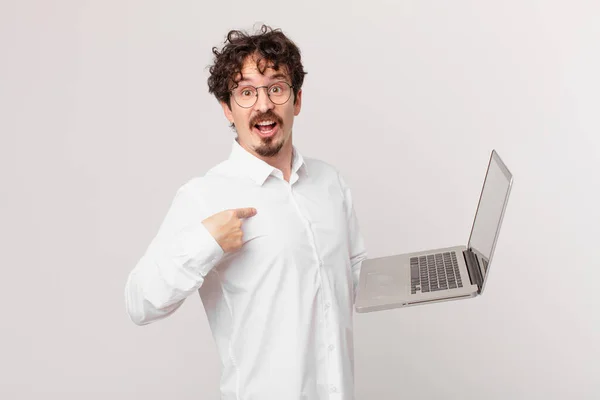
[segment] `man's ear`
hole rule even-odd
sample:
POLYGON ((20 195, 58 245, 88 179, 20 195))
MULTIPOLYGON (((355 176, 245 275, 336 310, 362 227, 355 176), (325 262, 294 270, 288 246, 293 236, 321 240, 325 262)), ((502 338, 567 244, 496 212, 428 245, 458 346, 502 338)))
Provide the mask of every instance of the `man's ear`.
POLYGON ((302 89, 300 89, 297 94, 295 99, 294 108, 294 114, 295 116, 299 115, 301 109, 302 97, 302 89))
POLYGON ((231 110, 228 104, 224 102, 220 102, 221 105, 223 109, 224 114, 227 119, 230 123, 234 123, 233 115, 231 110))

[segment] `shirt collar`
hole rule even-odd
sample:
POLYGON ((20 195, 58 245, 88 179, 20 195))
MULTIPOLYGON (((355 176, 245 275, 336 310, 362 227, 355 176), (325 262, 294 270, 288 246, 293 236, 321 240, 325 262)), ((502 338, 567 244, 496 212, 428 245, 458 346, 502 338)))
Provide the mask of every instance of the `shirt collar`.
MULTIPOLYGON (((234 139, 233 141, 229 160, 234 162, 239 168, 239 173, 252 179, 257 185, 261 186, 266 180, 266 179, 277 169, 249 152, 244 148, 234 139)), ((292 173, 300 171, 301 168, 306 176, 308 174, 308 169, 303 157, 296 147, 292 146, 293 150, 292 161, 292 173)))

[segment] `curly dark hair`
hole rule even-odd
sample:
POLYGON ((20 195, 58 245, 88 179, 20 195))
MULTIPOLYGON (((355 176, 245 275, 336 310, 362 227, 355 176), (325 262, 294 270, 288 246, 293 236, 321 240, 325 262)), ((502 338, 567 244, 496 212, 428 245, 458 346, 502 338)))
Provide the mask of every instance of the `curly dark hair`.
POLYGON ((301 88, 306 74, 303 67, 299 48, 279 29, 275 29, 263 24, 259 32, 253 35, 237 30, 231 30, 228 34, 222 51, 213 46, 214 63, 209 70, 211 75, 208 79, 209 93, 214 94, 217 100, 224 102, 231 108, 231 95, 230 91, 237 82, 243 78, 241 71, 244 62, 248 56, 257 55, 257 68, 263 75, 269 62, 273 64, 273 68, 277 71, 282 68, 288 73, 292 82, 295 104, 298 92, 301 88), (268 63, 262 63, 263 59, 268 63))

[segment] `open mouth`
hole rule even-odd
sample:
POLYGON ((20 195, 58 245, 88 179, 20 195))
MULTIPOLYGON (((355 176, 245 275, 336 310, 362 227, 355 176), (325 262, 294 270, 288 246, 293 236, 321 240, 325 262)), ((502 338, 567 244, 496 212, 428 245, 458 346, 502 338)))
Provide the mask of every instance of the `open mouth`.
POLYGON ((262 137, 269 137, 274 136, 277 131, 279 126, 277 122, 269 120, 270 121, 262 121, 254 125, 253 129, 254 129, 256 133, 260 135, 262 137))

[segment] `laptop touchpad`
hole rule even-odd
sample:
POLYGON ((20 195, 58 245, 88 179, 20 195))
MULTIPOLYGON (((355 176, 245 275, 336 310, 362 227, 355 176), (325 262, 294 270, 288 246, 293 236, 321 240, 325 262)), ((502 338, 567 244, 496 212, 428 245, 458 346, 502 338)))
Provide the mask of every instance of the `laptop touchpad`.
POLYGON ((382 297, 398 296, 404 293, 405 287, 397 272, 371 272, 366 275, 366 290, 373 298, 382 297))

